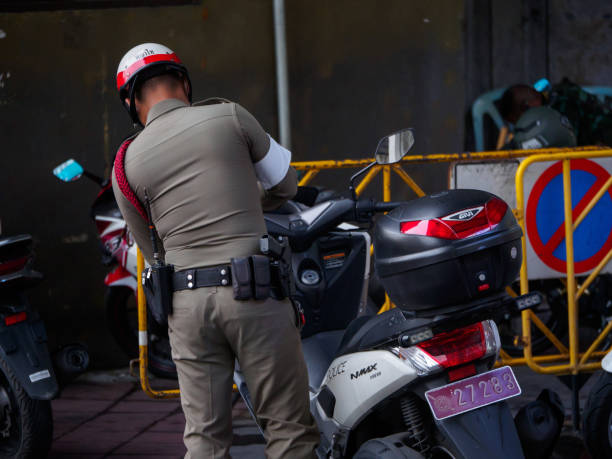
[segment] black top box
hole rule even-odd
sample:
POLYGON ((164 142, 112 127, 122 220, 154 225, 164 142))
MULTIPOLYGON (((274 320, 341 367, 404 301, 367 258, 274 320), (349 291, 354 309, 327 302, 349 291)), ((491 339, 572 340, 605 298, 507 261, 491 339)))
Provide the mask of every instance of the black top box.
POLYGON ((485 191, 460 189, 441 192, 412 201, 400 206, 379 219, 374 232, 374 248, 375 270, 392 301, 400 308, 417 312, 436 311, 441 307, 456 306, 460 308, 462 304, 498 292, 517 278, 521 265, 522 257, 520 240, 522 233, 511 210, 505 202, 498 197, 485 191))

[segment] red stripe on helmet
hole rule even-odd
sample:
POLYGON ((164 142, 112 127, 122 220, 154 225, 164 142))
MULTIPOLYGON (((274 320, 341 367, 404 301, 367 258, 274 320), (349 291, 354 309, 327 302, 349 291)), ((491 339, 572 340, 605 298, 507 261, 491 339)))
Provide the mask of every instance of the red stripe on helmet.
POLYGON ((158 62, 165 62, 179 64, 183 64, 175 53, 169 54, 163 53, 165 54, 159 54, 146 56, 130 65, 126 70, 122 71, 117 74, 117 89, 120 90, 138 70, 150 64, 158 62))

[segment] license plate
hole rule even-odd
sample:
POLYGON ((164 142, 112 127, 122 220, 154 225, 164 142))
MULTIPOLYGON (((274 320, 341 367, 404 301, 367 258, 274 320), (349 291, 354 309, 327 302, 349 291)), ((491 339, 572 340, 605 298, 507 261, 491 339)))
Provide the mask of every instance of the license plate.
POLYGON ((516 396, 521 394, 521 389, 510 366, 505 366, 500 368, 455 382, 426 392, 425 395, 434 416, 438 421, 447 418, 516 396))

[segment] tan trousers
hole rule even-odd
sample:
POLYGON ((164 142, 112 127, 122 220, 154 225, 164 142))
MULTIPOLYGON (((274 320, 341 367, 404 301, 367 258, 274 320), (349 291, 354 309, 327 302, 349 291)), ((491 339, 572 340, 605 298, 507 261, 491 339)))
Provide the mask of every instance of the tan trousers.
POLYGON ((234 301, 231 287, 211 287, 175 292, 173 299, 173 314, 169 318, 169 333, 173 359, 177 367, 182 406, 186 420, 184 442, 188 451, 185 457, 191 459, 227 458, 232 441, 231 406, 234 360, 238 360, 244 375, 257 416, 266 424, 266 457, 271 458, 313 458, 319 439, 318 431, 309 410, 308 377, 292 306, 289 302, 270 299, 263 301, 234 301))

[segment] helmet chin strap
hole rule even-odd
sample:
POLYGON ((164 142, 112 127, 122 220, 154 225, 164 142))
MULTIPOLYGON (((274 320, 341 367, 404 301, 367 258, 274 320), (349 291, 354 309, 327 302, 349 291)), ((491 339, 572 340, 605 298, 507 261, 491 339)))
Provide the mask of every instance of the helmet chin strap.
POLYGON ((138 116, 135 100, 135 89, 138 82, 138 74, 134 78, 134 79, 130 85, 129 94, 129 98, 130 102, 129 107, 125 107, 127 108, 131 118, 135 125, 139 126, 143 126, 138 116))
POLYGON ((192 86, 190 78, 188 74, 189 73, 184 72, 186 73, 182 73, 182 75, 186 80, 188 84, 189 90, 187 96, 190 104, 192 104, 193 103, 192 98, 192 86))

